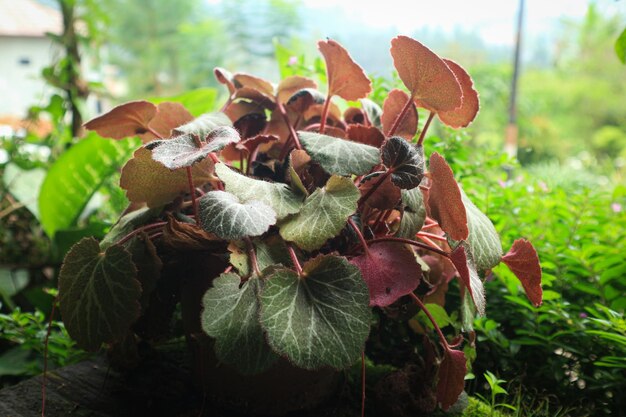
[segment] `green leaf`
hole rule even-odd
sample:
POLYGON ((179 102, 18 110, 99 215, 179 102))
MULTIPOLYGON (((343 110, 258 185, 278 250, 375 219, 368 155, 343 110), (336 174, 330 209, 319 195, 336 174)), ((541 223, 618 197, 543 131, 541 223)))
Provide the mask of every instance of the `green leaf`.
POLYGON ((102 253, 97 241, 92 238, 85 238, 73 247, 66 256, 59 277, 59 298, 62 317, 68 332, 81 348, 92 351, 96 350, 104 343, 110 343, 122 338, 139 315, 139 298, 141 294, 141 286, 136 279, 137 271, 132 261, 130 253, 120 246, 111 246, 102 253))
POLYGON ((235 195, 223 191, 210 191, 199 200, 199 214, 201 226, 204 230, 226 240, 239 239, 249 236, 259 236, 268 230, 270 226, 276 223, 276 214, 272 208, 259 201, 250 201, 242 204, 235 195))
POLYGON ((307 152, 315 162, 319 163, 328 173, 345 176, 353 175, 363 175, 369 172, 374 166, 380 162, 379 150, 375 147, 317 133, 300 131, 298 135, 303 146, 307 152))
POLYGON ((178 127, 173 131, 177 134, 184 135, 184 134, 195 135, 202 139, 209 135, 214 129, 221 127, 232 126, 231 120, 223 112, 214 112, 201 115, 194 120, 184 125, 178 127))
MULTIPOLYGON (((461 188, 462 200, 466 210, 467 222, 469 233, 466 243, 472 256, 472 258, 478 271, 484 271, 492 268, 499 264, 503 253, 501 242, 498 234, 489 218, 476 207, 461 188)), ((451 245, 453 249, 457 247, 459 243, 452 241, 451 245)))
POLYGON ((624 29, 616 41, 615 46, 615 50, 618 57, 622 63, 626 64, 626 29, 624 29))
POLYGON ((403 138, 398 136, 395 136, 388 139, 383 145, 381 149, 382 162, 392 171, 391 177, 394 184, 403 189, 412 189, 417 187, 420 183, 424 175, 425 165, 424 158, 423 147, 419 146, 414 146, 403 138))
MULTIPOLYGON (((280 265, 290 267, 293 265, 285 243, 279 235, 273 235, 263 240, 257 239, 252 240, 256 253, 257 261, 260 271, 274 265, 280 265)), ((231 252, 230 259, 231 264, 236 267, 240 275, 247 276, 252 273, 248 254, 244 242, 233 242, 232 246, 228 248, 231 252)))
POLYGON ((396 237, 414 239, 416 234, 422 229, 426 216, 426 210, 423 199, 423 195, 419 187, 417 187, 410 190, 402 190, 402 201, 405 207, 399 227, 396 233, 396 237))
POLYGON ((300 248, 311 251, 319 248, 329 239, 339 234, 347 222, 348 217, 356 211, 360 192, 350 179, 333 175, 328 181, 325 187, 317 190, 307 197, 300 212, 286 220, 280 227, 280 234, 286 240, 295 242, 300 248))
POLYGON ((225 184, 225 190, 239 198, 241 202, 245 203, 254 200, 263 202, 272 208, 276 213, 278 220, 290 215, 298 212, 302 206, 302 197, 291 190, 286 184, 280 183, 271 183, 266 181, 249 178, 232 170, 222 163, 216 165, 215 169, 218 176, 225 184))
POLYGON ((268 341, 274 350, 286 356, 297 366, 307 369, 314 369, 327 366, 339 369, 351 366, 362 351, 369 332, 370 314, 369 307, 369 293, 358 269, 342 257, 324 255, 313 259, 304 264, 302 277, 290 269, 278 269, 268 277, 261 295, 261 323, 267 334, 268 341))
MULTIPOLYGON (((425 304, 425 306, 433 317, 438 326, 441 328, 454 324, 453 322, 444 308, 437 304, 431 303, 425 304)), ((423 311, 420 311, 417 316, 420 322, 425 325, 431 329, 435 329, 432 323, 423 311)))
POLYGON ((138 140, 130 139, 116 141, 106 140, 92 133, 63 153, 50 168, 42 185, 39 195, 39 203, 40 221, 46 233, 52 237, 57 230, 68 228, 74 224, 93 195, 101 186, 105 180, 115 173, 128 158, 133 150, 138 145, 138 140))
POLYGON ((196 137, 206 138, 206 142, 201 142, 197 144, 193 134, 184 134, 171 139, 157 140, 150 142, 144 146, 152 151, 152 158, 171 170, 188 167, 204 160, 211 152, 215 152, 223 149, 226 145, 239 141, 240 137, 237 131, 231 127, 227 126, 213 128, 205 135, 196 137))
POLYGON ((251 278, 241 286, 241 278, 233 273, 223 273, 213 281, 213 287, 206 292, 203 298, 203 311, 201 317, 202 327, 205 333, 216 339, 215 346, 215 352, 219 360, 234 366, 244 374, 251 374, 261 372, 269 368, 278 357, 270 348, 265 340, 262 327, 259 322, 259 308, 258 295, 260 283, 258 278, 251 278))
POLYGON ((179 95, 161 98, 154 98, 147 100, 155 104, 158 104, 162 102, 174 102, 181 103, 190 113, 196 117, 208 112, 215 108, 215 104, 217 97, 217 91, 213 88, 201 88, 199 89, 192 90, 179 95))
POLYGON ((7 190, 37 218, 39 217, 38 202, 39 191, 46 175, 46 171, 41 168, 37 168, 30 170, 24 170, 14 163, 8 163, 5 167, 3 177, 3 182, 7 190))

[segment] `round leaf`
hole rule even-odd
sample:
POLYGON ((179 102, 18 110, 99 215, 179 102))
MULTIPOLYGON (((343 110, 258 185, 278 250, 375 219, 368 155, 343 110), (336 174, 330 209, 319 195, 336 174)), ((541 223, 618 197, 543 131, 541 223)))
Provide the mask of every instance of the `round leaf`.
MULTIPOLYGON (((387 136, 406 103, 411 99, 409 95, 397 89, 390 91, 383 105, 382 121, 383 133, 387 136)), ((414 104, 411 104, 409 109, 396 129, 394 134, 411 142, 417 131, 418 125, 418 113, 414 104)))
POLYGON ((318 48, 324 57, 327 69, 328 91, 328 98, 336 94, 346 100, 356 100, 367 97, 371 90, 371 82, 359 65, 355 63, 349 54, 340 44, 333 40, 318 41, 318 48))
POLYGON ((470 76, 461 66, 450 60, 444 59, 449 68, 453 71, 461 87, 463 95, 462 104, 459 108, 448 111, 442 111, 438 112, 438 116, 441 121, 447 125, 456 129, 467 127, 475 118, 479 110, 479 100, 477 91, 473 87, 473 82, 470 76))
POLYGON ((392 171, 391 176, 393 183, 399 187, 405 189, 411 189, 417 187, 422 180, 424 173, 424 159, 423 148, 420 146, 414 146, 401 137, 395 136, 387 140, 383 145, 381 149, 382 162, 392 171))

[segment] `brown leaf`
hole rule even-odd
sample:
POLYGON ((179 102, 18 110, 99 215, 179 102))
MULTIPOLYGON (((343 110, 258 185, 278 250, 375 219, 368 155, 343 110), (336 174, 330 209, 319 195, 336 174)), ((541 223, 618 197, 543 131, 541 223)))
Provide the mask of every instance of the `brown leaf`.
POLYGON ((234 123, 241 118, 248 114, 255 113, 260 114, 264 114, 264 108, 258 104, 245 101, 238 101, 236 102, 230 103, 224 111, 224 113, 228 116, 230 120, 234 123))
MULTIPOLYGON (((321 120, 321 115, 323 110, 324 104, 313 104, 304 111, 303 116, 304 120, 310 123, 321 120)), ((341 120, 341 112, 339 108, 335 103, 331 102, 329 106, 328 120, 331 125, 338 126, 342 125, 343 123, 341 120)))
POLYGON ((437 400, 440 404, 442 409, 445 411, 455 404, 464 388, 464 380, 466 372, 466 359, 463 352, 458 350, 444 349, 444 356, 439 368, 437 388, 437 400))
POLYGON ((255 76, 249 74, 243 73, 236 73, 233 77, 233 81, 234 85, 237 89, 246 88, 250 88, 256 90, 265 95, 270 97, 274 97, 274 86, 269 82, 265 80, 255 76))
POLYGON ((229 118, 232 121, 235 128, 240 134, 243 139, 248 138, 258 135, 267 125, 267 119, 263 108, 260 104, 243 101, 231 102, 224 112, 229 118))
POLYGON ((429 208, 430 216, 436 220, 444 231, 453 239, 459 241, 467 239, 469 232, 465 207, 462 201, 461 192, 451 169, 443 157, 436 152, 431 155, 429 164, 431 185, 429 192, 427 194, 427 208, 429 208))
POLYGON ((275 104, 273 96, 269 96, 253 88, 249 87, 243 87, 236 90, 233 96, 234 99, 245 99, 251 101, 256 104, 264 108, 271 110, 274 110, 275 104))
POLYGON ((340 44, 333 40, 318 41, 318 48, 324 57, 327 69, 328 89, 328 98, 336 94, 346 100, 357 100, 361 98, 365 98, 371 91, 371 82, 359 65, 355 63, 349 54, 340 44))
POLYGON ((335 137, 343 139, 346 139, 346 131, 340 128, 331 126, 326 126, 324 134, 328 135, 329 136, 335 137))
POLYGON ((436 111, 446 111, 454 109, 462 105, 462 93, 461 88, 454 74, 439 56, 416 40, 405 36, 398 36, 391 41, 391 52, 396 70, 404 84, 409 90, 413 99, 425 104, 436 111))
POLYGON ((238 160, 240 156, 240 152, 244 152, 245 156, 251 155, 260 145, 278 141, 278 137, 271 135, 258 135, 236 143, 232 143, 228 145, 221 151, 220 156, 227 160, 238 160))
POLYGON ((178 251, 214 250, 225 247, 225 242, 194 224, 180 222, 169 216, 167 224, 164 229, 164 233, 162 239, 163 244, 171 249, 178 251))
POLYGON ((462 104, 459 108, 449 111, 442 111, 438 113, 439 119, 447 125, 455 129, 467 127, 475 118, 479 110, 479 100, 477 91, 473 87, 473 82, 470 76, 461 66, 450 60, 444 59, 449 68, 453 71, 462 89, 463 98, 462 104))
POLYGON ((161 136, 157 137, 149 132, 144 135, 143 142, 145 143, 150 140, 161 138, 168 138, 172 136, 172 130, 194 120, 193 116, 182 104, 173 102, 163 102, 158 104, 156 114, 149 123, 149 127, 161 136))
MULTIPOLYGON (((401 198, 401 192, 400 188, 393 184, 389 175, 372 195, 368 199, 366 203, 368 206, 382 210, 393 209, 401 198)), ((359 188, 361 195, 365 195, 377 181, 377 177, 369 180, 362 184, 359 188)))
POLYGON ((359 268, 370 292, 370 306, 386 307, 401 297, 410 293, 417 288, 422 274, 414 253, 410 246, 394 242, 382 242, 371 245, 366 253, 351 259, 350 262, 359 268))
MULTIPOLYGON (((398 89, 393 89, 389 94, 385 100, 383 106, 383 113, 381 118, 384 136, 388 136, 392 126, 395 124, 396 119, 400 114, 407 101, 411 100, 408 94, 398 89)), ((401 123, 396 129, 394 135, 402 137, 411 142, 417 131, 418 125, 418 113, 414 104, 412 104, 404 116, 401 123)))
POLYGON ((313 80, 309 78, 294 75, 287 77, 280 82, 277 87, 277 91, 276 96, 277 101, 284 104, 297 92, 303 89, 309 88, 313 89, 317 89, 317 83, 313 80))
POLYGON ((286 108, 290 109, 296 113, 302 113, 306 111, 310 106, 315 104, 322 105, 325 101, 325 96, 316 89, 309 88, 305 88, 297 91, 289 98, 286 104, 286 108))
MULTIPOLYGON (((121 188, 125 189, 128 199, 133 203, 145 202, 148 207, 157 207, 170 202, 177 196, 190 190, 185 169, 171 171, 160 163, 152 159, 152 152, 144 147, 135 150, 133 158, 128 161, 122 169, 120 184, 121 188)), ((210 180, 213 169, 213 164, 209 158, 192 166, 192 173, 195 187, 202 185, 210 180)))
POLYGON ((530 242, 524 239, 517 239, 514 243, 508 253, 503 256, 502 260, 516 276, 521 282, 529 300, 537 307, 542 304, 542 293, 541 280, 542 272, 538 256, 536 251, 530 242))
POLYGON ((365 113, 362 109, 355 107, 348 107, 344 112, 343 116, 345 123, 350 124, 355 124, 366 125, 366 117, 365 113))
MULTIPOLYGON (((115 107, 108 112, 91 120, 83 125, 86 129, 95 131, 101 136, 106 138, 119 139, 135 136, 141 136, 145 134, 149 131, 149 123, 153 119, 157 112, 157 106, 152 103, 145 101, 133 101, 115 107)), ((153 137, 150 133, 149 137, 153 137)))
POLYGON ((224 85, 228 88, 229 92, 231 95, 235 92, 236 88, 233 82, 233 74, 228 71, 217 66, 214 70, 214 74, 218 82, 224 85))
POLYGON ((373 126, 366 126, 358 124, 349 124, 347 130, 347 137, 352 141, 380 148, 385 138, 381 131, 377 128, 373 126))

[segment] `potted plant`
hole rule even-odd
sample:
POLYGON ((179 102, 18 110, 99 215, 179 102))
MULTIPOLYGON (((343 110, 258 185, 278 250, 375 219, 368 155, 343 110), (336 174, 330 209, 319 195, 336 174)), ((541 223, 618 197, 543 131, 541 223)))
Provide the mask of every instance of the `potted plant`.
POLYGON ((139 340, 159 340, 178 303, 181 307, 183 326, 209 393, 224 399, 248 396, 249 409, 277 414, 324 401, 337 384, 336 372, 365 358, 366 341, 381 317, 406 325, 408 319, 393 308, 409 303, 425 313, 435 332, 424 334, 423 362, 429 366, 433 397, 429 407, 449 408, 462 393, 467 360, 461 348, 463 335, 447 340, 423 299, 435 293, 444 295, 449 281, 457 276, 464 321, 470 323, 476 314, 484 314, 485 296, 481 277, 502 260, 517 275, 533 304, 541 304, 541 270, 536 252, 527 240, 518 240, 504 257, 498 234, 487 217, 481 213, 459 186, 443 156, 433 151, 426 162, 422 143, 433 118, 456 129, 468 126, 478 113, 479 100, 470 77, 460 65, 440 57, 414 39, 400 35, 390 42, 394 65, 407 90, 393 89, 380 106, 367 99, 372 83, 341 45, 331 39, 317 43, 327 66, 326 95, 312 79, 291 75, 276 85, 251 75, 215 69, 216 79, 228 89, 228 99, 221 111, 194 118, 180 103, 136 101, 124 104, 86 123, 85 127, 113 140, 139 135, 143 143, 122 169, 120 183, 131 204, 102 242, 86 237, 68 252, 59 276, 59 305, 68 331, 82 349, 97 350, 104 344, 129 349, 139 340), (428 119, 418 133, 418 107, 428 111, 428 119), (333 98, 345 99, 351 105, 342 113, 333 98))

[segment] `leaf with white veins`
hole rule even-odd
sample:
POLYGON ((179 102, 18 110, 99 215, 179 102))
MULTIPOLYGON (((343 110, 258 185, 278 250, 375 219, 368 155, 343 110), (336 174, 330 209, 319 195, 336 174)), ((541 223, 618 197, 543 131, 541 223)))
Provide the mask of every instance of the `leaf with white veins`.
POLYGON ((358 269, 342 257, 326 255, 312 259, 303 265, 303 277, 289 269, 278 269, 269 276, 261 295, 261 323, 267 334, 268 342, 278 352, 285 355, 297 366, 307 369, 314 369, 327 366, 339 369, 348 367, 358 358, 364 347, 370 329, 369 295, 367 287, 358 269))
POLYGON ((295 242, 300 248, 311 251, 319 248, 329 239, 339 234, 347 222, 348 217, 356 211, 360 192, 349 178, 337 176, 332 176, 324 188, 319 188, 308 197, 307 197, 301 210, 293 216, 286 219, 284 223, 280 225, 280 234, 286 240, 295 242))
POLYGON ((208 290, 203 297, 203 310, 201 314, 202 328, 206 334, 216 339, 215 346, 215 352, 219 360, 234 366, 244 374, 250 374, 262 372, 271 366, 278 357, 270 348, 265 340, 262 327, 259 322, 259 304, 257 295, 261 284, 258 278, 253 277, 241 285, 241 278, 233 273, 223 273, 213 281, 213 287, 208 290))
POLYGON ((399 227, 396 233, 395 237, 414 239, 416 234, 422 229, 426 216, 426 210, 423 199, 423 194, 419 187, 417 187, 410 190, 402 190, 402 203, 405 205, 399 227))
POLYGON ((201 227, 206 231, 226 240, 239 239, 249 236, 259 236, 268 230, 270 226, 276 223, 276 214, 272 208, 259 201, 250 201, 244 204, 240 202, 236 196, 224 191, 210 191, 199 199, 199 215, 201 227))
POLYGON ((205 113, 192 121, 176 128, 173 133, 177 135, 190 134, 196 135, 203 140, 210 132, 219 127, 228 126, 232 126, 232 122, 227 115, 221 112, 205 113))
POLYGON ((362 175, 368 173, 374 166, 380 162, 379 150, 372 146, 362 144, 355 142, 317 133, 300 131, 298 135, 304 148, 314 161, 320 164, 329 174, 333 174, 345 176, 353 175, 362 175))
POLYGON ((413 189, 419 185, 424 175, 425 166, 423 148, 420 146, 414 146, 403 138, 398 136, 395 136, 388 139, 383 145, 381 149, 382 162, 392 171, 391 176, 393 183, 399 187, 405 189, 413 189))
POLYGON ((276 213, 278 220, 290 215, 298 212, 302 206, 302 197, 298 194, 294 193, 286 184, 280 183, 272 183, 247 177, 232 170, 222 163, 216 165, 215 169, 218 176, 225 184, 225 190, 239 198, 241 202, 245 203, 253 200, 260 201, 271 207, 276 213))

